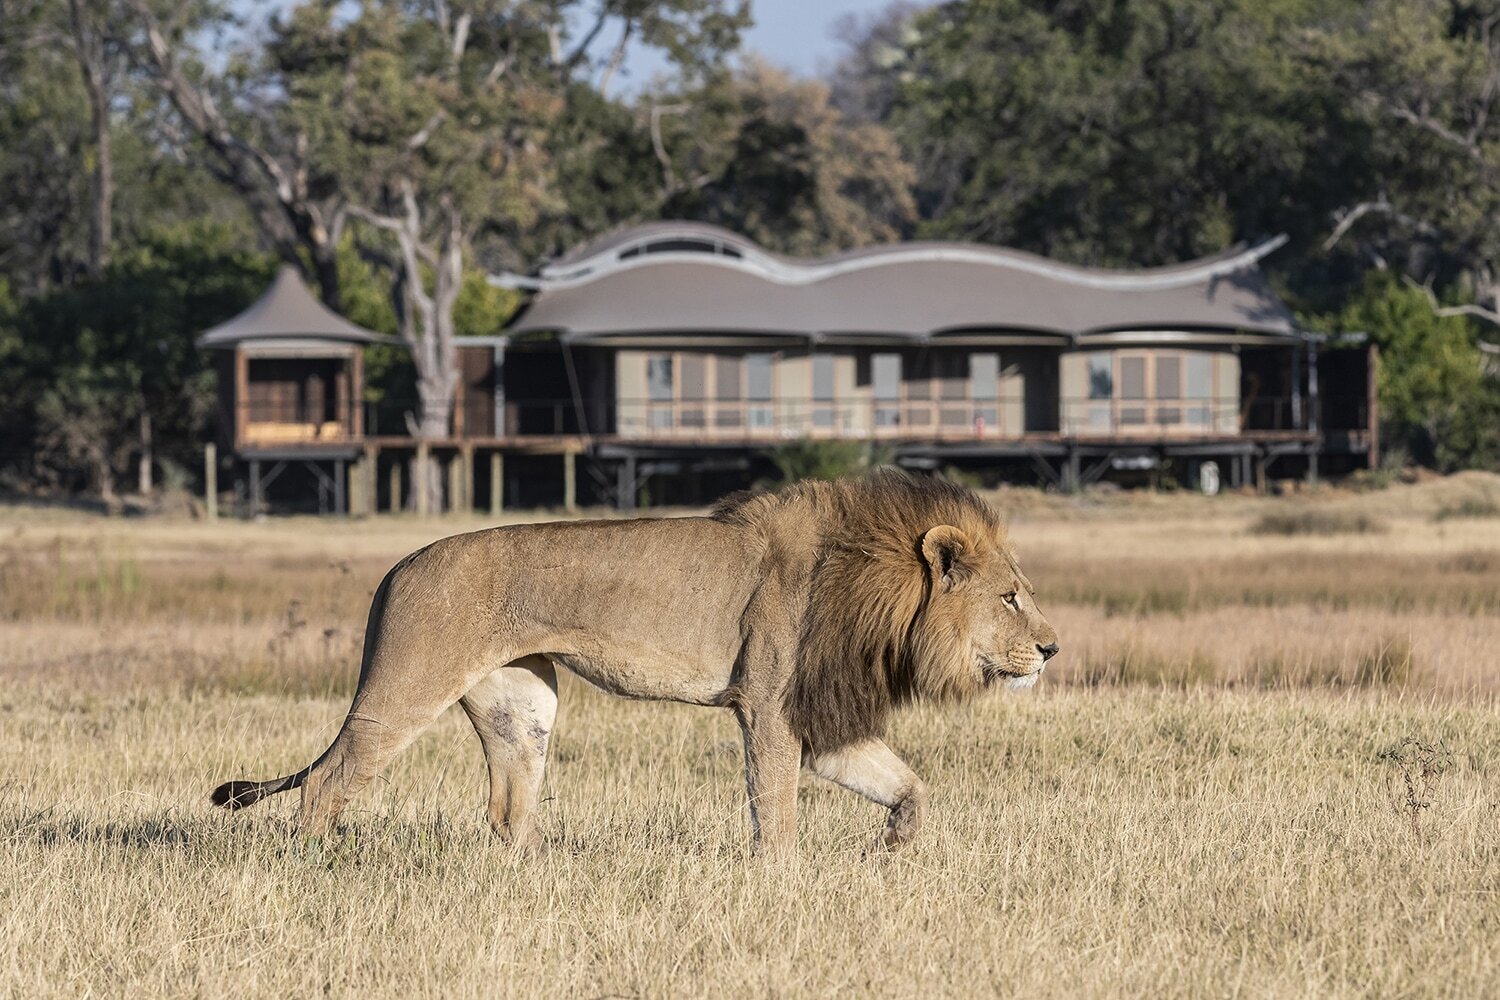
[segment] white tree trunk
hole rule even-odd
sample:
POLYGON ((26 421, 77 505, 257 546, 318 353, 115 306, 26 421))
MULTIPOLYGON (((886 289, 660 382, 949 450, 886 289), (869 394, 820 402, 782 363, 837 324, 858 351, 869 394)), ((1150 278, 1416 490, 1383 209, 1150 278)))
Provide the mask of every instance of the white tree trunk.
POLYGON ((153 490, 154 441, 150 414, 142 412, 139 419, 140 453, 138 464, 138 493, 144 497, 149 496, 153 490))

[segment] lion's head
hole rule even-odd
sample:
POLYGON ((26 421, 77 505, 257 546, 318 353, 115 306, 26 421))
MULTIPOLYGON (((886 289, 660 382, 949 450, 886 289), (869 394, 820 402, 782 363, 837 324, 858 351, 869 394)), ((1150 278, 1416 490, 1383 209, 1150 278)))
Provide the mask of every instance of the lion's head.
MULTIPOLYGON (((1059 647, 1056 633, 1036 605, 1034 589, 1019 567, 1013 552, 998 532, 976 538, 953 525, 939 525, 928 530, 922 537, 921 549, 929 579, 927 598, 919 614, 917 678, 962 670, 964 663, 972 663, 982 685, 1004 682, 1009 687, 1031 687, 1059 647)), ((962 691, 973 679, 947 678, 949 687, 962 691)))
POLYGON ((1036 606, 1033 588, 1021 571, 997 513, 971 490, 940 480, 918 478, 887 469, 865 478, 796 486, 771 502, 776 507, 816 522, 819 538, 808 605, 802 624, 798 660, 786 702, 794 726, 813 748, 830 748, 879 734, 892 707, 915 697, 946 699, 969 697, 992 685, 1031 686, 1058 647, 1057 635, 1036 606))

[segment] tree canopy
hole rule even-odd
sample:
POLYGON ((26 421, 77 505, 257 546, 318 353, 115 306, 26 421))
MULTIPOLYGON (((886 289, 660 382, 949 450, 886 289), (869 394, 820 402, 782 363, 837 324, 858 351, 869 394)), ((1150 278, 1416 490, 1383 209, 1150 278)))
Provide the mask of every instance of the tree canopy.
POLYGON ((261 28, 240 22, 241 6, 210 0, 0 0, 0 408, 10 480, 111 491, 132 465, 184 457, 208 431, 202 400, 213 378, 190 336, 244 304, 278 258, 299 265, 328 304, 407 341, 406 351, 371 350, 372 396, 419 397, 413 429, 431 434, 447 420, 457 337, 496 329, 516 300, 484 284, 486 271, 525 269, 616 226, 662 217, 718 222, 786 254, 816 254, 911 237, 985 240, 1080 263, 1131 266, 1171 263, 1285 231, 1292 242, 1268 262, 1274 281, 1314 330, 1365 330, 1383 347, 1386 416, 1426 460, 1446 466, 1494 461, 1493 449, 1465 415, 1485 412, 1494 387, 1480 372, 1477 345, 1500 321, 1500 4, 1492 0, 1127 0, 1104 4, 1027 0, 895 2, 881 15, 845 26, 845 56, 821 78, 798 77, 735 51, 754 6, 737 0, 381 0, 355 5, 296 0, 261 28), (623 87, 626 52, 638 44, 659 50, 669 71, 623 87))

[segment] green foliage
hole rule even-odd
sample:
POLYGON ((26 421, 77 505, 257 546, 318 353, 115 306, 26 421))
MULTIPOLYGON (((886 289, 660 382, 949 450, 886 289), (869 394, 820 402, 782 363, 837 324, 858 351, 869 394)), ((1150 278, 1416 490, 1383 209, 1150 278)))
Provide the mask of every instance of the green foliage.
POLYGON ((938 6, 914 16, 904 49, 891 56, 886 71, 897 83, 890 123, 919 175, 923 235, 991 241, 1082 263, 1134 266, 1170 263, 1222 250, 1236 240, 1290 228, 1305 243, 1326 234, 1328 213, 1369 184, 1359 109, 1320 72, 1295 58, 1297 37, 1335 8, 1292 0, 1184 0, 1059 6, 1042 0, 974 0, 938 6))
POLYGON ((1407 444, 1419 458, 1442 469, 1494 465, 1500 458, 1500 386, 1483 369, 1472 323, 1463 316, 1438 316, 1426 293, 1383 271, 1370 275, 1358 296, 1331 322, 1339 330, 1367 332, 1380 348, 1379 390, 1382 415, 1397 438, 1407 444))
POLYGON ((916 219, 911 189, 917 178, 891 133, 880 124, 848 120, 832 105, 829 87, 822 82, 798 80, 759 60, 749 59, 736 75, 689 97, 688 106, 708 109, 670 123, 674 131, 667 136, 667 149, 691 148, 693 131, 706 152, 683 165, 701 179, 674 192, 663 207, 665 216, 713 222, 744 234, 773 250, 796 255, 814 255, 900 239, 916 219), (705 130, 713 141, 702 143, 705 130))
POLYGON ((890 450, 868 442, 853 440, 819 440, 804 438, 799 441, 770 450, 767 455, 778 470, 781 483, 787 484, 803 479, 831 480, 867 471, 890 462, 892 458, 890 450))
POLYGON ((196 445, 206 431, 214 399, 214 374, 193 342, 197 334, 243 309, 264 290, 274 271, 273 262, 263 255, 243 252, 224 228, 206 224, 173 227, 120 254, 101 277, 30 299, 17 311, 15 356, 24 375, 5 418, 16 433, 13 440, 30 446, 29 456, 9 456, 29 462, 38 481, 72 489, 85 486, 109 497, 131 454, 141 447, 141 416, 150 417, 152 447, 162 456, 188 466, 197 464, 196 445))

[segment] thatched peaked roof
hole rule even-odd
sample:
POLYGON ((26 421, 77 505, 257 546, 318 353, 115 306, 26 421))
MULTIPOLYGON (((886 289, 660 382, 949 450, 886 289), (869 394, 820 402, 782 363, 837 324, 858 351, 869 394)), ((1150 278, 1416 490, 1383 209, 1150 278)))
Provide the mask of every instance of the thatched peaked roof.
POLYGON ((399 343, 397 339, 364 328, 350 322, 325 306, 310 292, 293 266, 283 265, 268 290, 242 313, 206 331, 197 340, 198 346, 205 348, 226 348, 248 341, 277 340, 296 340, 337 341, 354 344, 399 343))

